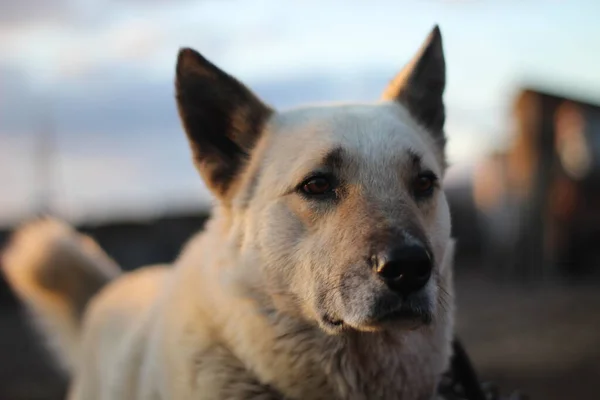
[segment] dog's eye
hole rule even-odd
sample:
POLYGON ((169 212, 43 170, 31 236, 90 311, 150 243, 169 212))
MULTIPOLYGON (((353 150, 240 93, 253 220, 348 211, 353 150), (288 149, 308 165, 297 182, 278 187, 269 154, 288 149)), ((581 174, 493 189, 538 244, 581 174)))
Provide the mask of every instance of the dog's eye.
POLYGON ((332 192, 333 187, 329 179, 325 177, 314 177, 305 181, 300 187, 303 193, 310 195, 322 195, 332 192))
POLYGON ((437 178, 433 173, 429 172, 425 172, 418 175, 413 182, 413 191, 416 197, 421 198, 430 196, 433 192, 436 182, 437 178))

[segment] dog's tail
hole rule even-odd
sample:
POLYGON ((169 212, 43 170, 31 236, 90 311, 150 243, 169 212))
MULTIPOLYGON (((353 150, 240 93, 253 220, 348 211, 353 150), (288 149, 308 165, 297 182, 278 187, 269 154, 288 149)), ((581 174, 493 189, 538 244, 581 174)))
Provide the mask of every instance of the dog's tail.
POLYGON ((107 283, 121 273, 120 269, 90 237, 78 233, 66 224, 50 218, 44 218, 24 225, 14 233, 0 260, 5 277, 14 291, 32 313, 34 322, 48 340, 49 347, 58 359, 61 365, 69 371, 76 365, 80 344, 80 327, 84 311, 89 300, 107 283))

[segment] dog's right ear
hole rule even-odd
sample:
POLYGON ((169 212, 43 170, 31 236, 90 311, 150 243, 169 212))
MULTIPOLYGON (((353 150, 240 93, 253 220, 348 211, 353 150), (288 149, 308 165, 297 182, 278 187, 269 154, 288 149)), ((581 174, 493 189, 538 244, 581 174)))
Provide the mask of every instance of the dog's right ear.
POLYGON ((412 59, 392 81, 386 89, 382 99, 396 101, 406 106, 413 116, 442 143, 444 142, 445 107, 443 99, 446 83, 446 66, 440 29, 436 24, 418 52, 412 59))
POLYGON ((184 48, 179 51, 176 70, 176 95, 179 114, 191 148, 195 165, 211 191, 223 202, 228 203, 236 178, 242 171, 252 149, 256 143, 267 121, 272 113, 271 108, 266 105, 245 86, 236 79, 223 71, 192 49, 184 48))

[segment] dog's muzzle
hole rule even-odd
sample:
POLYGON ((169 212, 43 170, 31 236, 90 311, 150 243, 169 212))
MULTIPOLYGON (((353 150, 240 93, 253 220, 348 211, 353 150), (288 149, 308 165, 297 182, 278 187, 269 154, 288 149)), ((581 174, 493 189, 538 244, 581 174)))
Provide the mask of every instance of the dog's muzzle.
POLYGON ((369 258, 370 263, 358 263, 348 267, 342 277, 339 286, 339 291, 331 296, 339 299, 337 308, 321 308, 328 311, 321 315, 321 325, 331 332, 337 332, 344 328, 368 331, 374 331, 382 329, 413 329, 431 323, 435 309, 433 294, 427 288, 433 272, 434 262, 430 252, 420 241, 412 240, 410 242, 392 246, 369 258))

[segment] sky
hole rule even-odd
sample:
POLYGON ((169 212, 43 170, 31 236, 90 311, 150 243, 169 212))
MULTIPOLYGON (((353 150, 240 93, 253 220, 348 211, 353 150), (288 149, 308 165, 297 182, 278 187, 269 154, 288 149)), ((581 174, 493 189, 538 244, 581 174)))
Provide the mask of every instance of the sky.
POLYGON ((535 85, 569 95, 600 99, 600 23, 600 3, 594 0, 478 0, 346 1, 308 0, 301 1, 265 0, 0 0, 0 224, 9 224, 31 212, 45 186, 51 186, 51 205, 56 212, 70 220, 113 218, 124 215, 159 214, 170 209, 208 204, 211 198, 192 165, 184 135, 177 118, 173 96, 173 76, 177 50, 190 45, 253 88, 264 100, 278 108, 288 108, 311 102, 376 100, 389 80, 415 52, 435 23, 441 25, 448 71, 447 102, 450 170, 448 182, 467 177, 473 163, 497 146, 505 145, 510 137, 510 105, 520 85, 535 85), (53 158, 44 165, 37 155, 42 131, 52 135, 53 158))

